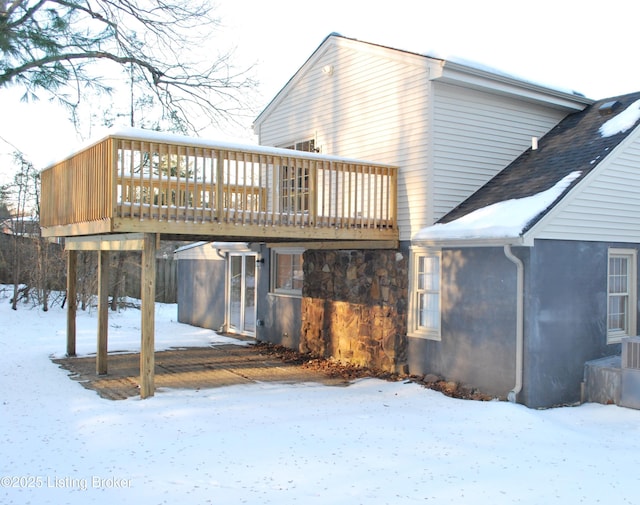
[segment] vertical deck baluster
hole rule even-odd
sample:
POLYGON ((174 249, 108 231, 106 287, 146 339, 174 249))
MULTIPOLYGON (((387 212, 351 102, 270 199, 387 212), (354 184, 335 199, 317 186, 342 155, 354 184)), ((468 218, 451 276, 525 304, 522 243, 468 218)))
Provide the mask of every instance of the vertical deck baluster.
POLYGON ((125 190, 123 186, 124 176, 124 164, 121 155, 121 139, 113 139, 112 144, 114 160, 115 178, 116 194, 116 204, 114 217, 122 218, 124 209, 122 204, 125 190))
POLYGON ((302 202, 304 187, 303 189, 302 172, 302 160, 294 157, 293 172, 293 180, 291 184, 293 201, 293 218, 290 223, 294 226, 298 226, 301 210, 302 212, 302 202))
POLYGON ((262 225, 266 225, 265 218, 263 211, 263 197, 264 175, 264 171, 266 168, 266 160, 264 155, 259 154, 256 156, 257 176, 257 186, 256 204, 257 220, 257 224, 262 225))
POLYGON ((250 211, 248 207, 249 201, 248 203, 247 182, 247 168, 246 153, 242 152, 241 156, 242 160, 242 208, 243 222, 251 222, 251 216, 250 211))
POLYGON ((175 146, 176 168, 179 171, 183 171, 185 175, 186 201, 185 202, 185 221, 195 221, 195 188, 196 174, 190 172, 188 165, 188 159, 186 155, 186 150, 181 146, 175 146), (184 164, 184 168, 181 168, 184 164))
POLYGON ((335 227, 339 228, 344 215, 344 209, 346 198, 346 182, 344 178, 343 169, 342 171, 343 163, 341 162, 335 162, 336 186, 336 210, 335 227))
POLYGON ((188 147, 180 148, 179 146, 178 151, 179 152, 178 159, 178 167, 184 162, 184 170, 190 179, 191 187, 192 188, 189 193, 189 205, 191 217, 191 220, 195 223, 197 219, 197 211, 199 204, 197 195, 198 187, 198 174, 195 166, 191 168, 190 162, 191 158, 188 147))
POLYGON ((286 209, 287 215, 286 223, 289 227, 294 219, 294 217, 292 214, 292 207, 295 208, 295 204, 293 200, 295 197, 295 185, 292 181, 292 176, 295 182, 295 160, 289 156, 287 159, 287 167, 286 182, 282 177, 281 182, 285 185, 286 183, 286 195, 287 201, 282 203, 286 203, 286 209))
POLYGON ((109 212, 109 218, 117 217, 117 181, 118 179, 117 148, 115 139, 109 138, 105 145, 105 149, 107 152, 107 167, 109 180, 110 192, 109 198, 107 203, 109 212))
POLYGON ((140 142, 140 153, 141 161, 139 171, 139 190, 140 194, 139 211, 139 219, 141 222, 144 218, 145 193, 144 180, 144 172, 146 163, 152 163, 151 157, 153 153, 152 153, 150 144, 145 142, 140 142), (145 162, 144 157, 144 152, 148 153, 148 161, 145 162))
POLYGON ((397 228, 397 217, 396 213, 397 207, 397 178, 398 176, 396 168, 391 168, 393 169, 388 169, 393 173, 393 177, 390 178, 389 191, 389 219, 394 228, 397 228))
POLYGON ((346 163, 342 165, 343 169, 343 173, 348 177, 347 188, 346 186, 347 204, 346 209, 344 209, 342 216, 343 219, 342 224, 342 228, 351 226, 352 212, 352 201, 353 197, 352 186, 352 178, 351 163, 346 163))
POLYGON ((204 223, 206 219, 207 191, 207 180, 206 162, 203 148, 194 150, 194 165, 200 168, 201 175, 200 176, 201 180, 199 193, 200 209, 200 222, 204 223))
POLYGON ((318 162, 317 160, 309 160, 308 185, 308 225, 314 227, 317 222, 317 180, 318 172, 317 168, 318 162))
POLYGON ((200 166, 198 156, 198 150, 192 147, 187 149, 187 164, 193 166, 194 176, 194 222, 203 222, 203 208, 204 206, 203 191, 204 186, 203 181, 203 170, 200 170, 200 166))
POLYGON ((121 149, 123 156, 127 156, 128 161, 129 165, 129 171, 127 179, 128 191, 127 196, 127 200, 129 203, 129 217, 133 219, 133 209, 135 202, 135 193, 134 172, 135 156, 133 148, 133 144, 130 142, 124 143, 124 141, 121 145, 121 149), (126 154, 128 149, 128 155, 126 154))
POLYGON ((244 153, 244 157, 248 159, 249 166, 248 167, 248 179, 245 183, 248 196, 248 200, 247 205, 249 209, 249 219, 251 224, 257 224, 257 217, 255 211, 256 196, 255 189, 255 168, 254 155, 250 153, 244 153))
POLYGON ((206 158, 209 165, 210 170, 208 192, 209 190, 209 205, 208 220, 212 222, 214 221, 215 213, 215 153, 214 149, 207 149, 205 152, 206 158))
POLYGON ((326 162, 320 160, 316 175, 317 179, 316 184, 316 205, 317 211, 315 225, 317 227, 321 227, 324 225, 325 213, 325 197, 326 191, 325 184, 326 162))
POLYGON ((225 166, 224 189, 224 195, 225 223, 228 223, 232 217, 231 214, 231 210, 232 204, 230 192, 230 183, 232 176, 232 163, 231 154, 228 150, 224 152, 225 160, 225 166))
POLYGON ((364 189, 366 189, 364 199, 363 220, 362 227, 369 227, 371 218, 371 206, 372 186, 371 165, 363 165, 363 179, 364 189))
POLYGON ((181 222, 184 218, 183 210, 184 188, 184 182, 180 170, 175 170, 175 172, 171 170, 170 160, 167 154, 166 165, 167 165, 166 169, 169 176, 175 184, 175 195, 173 198, 172 207, 172 211, 174 222, 181 222))
POLYGON ((233 192, 232 180, 235 184, 237 167, 235 161, 235 153, 231 151, 227 151, 225 154, 227 163, 225 173, 226 171, 225 184, 225 197, 226 217, 227 221, 236 224, 236 219, 237 219, 235 206, 236 204, 233 192))
POLYGON ((151 164, 153 162, 152 158, 153 154, 151 150, 151 144, 144 142, 140 142, 140 148, 141 162, 139 172, 139 188, 140 198, 138 217, 140 220, 144 220, 145 194, 145 171, 147 164, 151 164), (147 159, 143 159, 146 153, 147 159))
POLYGON ((279 182, 281 178, 281 167, 283 162, 281 157, 277 156, 273 156, 271 159, 273 163, 271 172, 269 176, 269 205, 268 209, 270 216, 270 222, 272 226, 276 226, 279 222, 280 204, 278 201, 278 196, 281 192, 279 182))
POLYGON ((282 179, 282 167, 283 161, 281 156, 273 156, 273 168, 271 172, 271 223, 274 227, 280 225, 282 218, 282 202, 278 199, 278 195, 282 195, 284 190, 280 187, 282 179))
POLYGON ((224 198, 223 191, 224 175, 223 168, 224 162, 222 152, 218 150, 216 153, 216 180, 215 184, 216 202, 216 214, 218 222, 222 222, 224 215, 223 216, 224 198))
POLYGON ((153 189, 151 199, 152 209, 151 213, 153 218, 159 221, 168 220, 165 205, 165 193, 170 174, 162 170, 160 166, 158 166, 157 174, 153 173, 150 178, 153 189))
POLYGON ((380 224, 379 206, 378 203, 379 195, 378 191, 379 183, 379 175, 380 167, 374 167, 373 184, 374 185, 373 190, 373 199, 374 197, 373 206, 373 217, 374 215, 373 226, 374 228, 378 228, 380 224))
POLYGON ((228 152, 225 150, 221 152, 221 157, 222 163, 220 167, 222 173, 221 178, 221 184, 219 189, 221 194, 221 211, 222 217, 221 221, 225 223, 228 222, 229 209, 228 192, 228 180, 230 176, 229 173, 230 168, 228 156, 228 152))

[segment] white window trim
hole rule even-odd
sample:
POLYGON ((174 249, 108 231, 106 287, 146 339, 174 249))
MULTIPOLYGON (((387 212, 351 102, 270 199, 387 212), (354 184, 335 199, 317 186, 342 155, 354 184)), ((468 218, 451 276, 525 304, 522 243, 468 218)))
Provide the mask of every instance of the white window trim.
POLYGON ((275 248, 271 249, 270 260, 270 287, 269 292, 274 295, 279 295, 300 298, 302 297, 302 290, 276 288, 276 267, 277 263, 276 256, 279 254, 302 255, 306 249, 302 248, 295 248, 288 247, 284 248, 275 248))
MULTIPOLYGON (((279 201, 278 208, 280 212, 295 213, 293 212, 308 213, 311 200, 310 171, 309 167, 286 166, 281 166, 279 171, 278 182, 279 201)), ((304 140, 298 140, 278 146, 278 147, 295 151, 299 153, 310 152, 320 152, 316 147, 316 139, 315 135, 311 135, 304 140), (311 147, 311 150, 304 148, 311 147)))
POLYGON ((291 142, 280 144, 276 147, 287 149, 294 150, 302 152, 321 152, 317 145, 317 136, 315 133, 307 136, 303 136, 296 140, 291 142), (301 148, 304 144, 313 142, 313 150, 309 151, 301 148))
POLYGON ((409 337, 413 337, 439 341, 441 340, 441 323, 442 301, 442 257, 441 250, 437 249, 417 247, 412 247, 410 261, 409 292, 409 299, 408 326, 407 328, 409 337), (418 305, 417 276, 417 258, 421 256, 438 256, 440 268, 439 277, 439 285, 438 289, 439 299, 438 330, 431 330, 419 327, 418 305))
POLYGON ((607 262, 607 344, 613 344, 620 343, 623 337, 637 336, 637 249, 610 248, 608 251, 607 262), (609 277, 610 273, 609 269, 610 259, 613 256, 627 257, 628 263, 628 269, 627 273, 628 279, 628 291, 629 295, 628 306, 628 332, 620 331, 609 331, 608 327, 609 311, 609 277))

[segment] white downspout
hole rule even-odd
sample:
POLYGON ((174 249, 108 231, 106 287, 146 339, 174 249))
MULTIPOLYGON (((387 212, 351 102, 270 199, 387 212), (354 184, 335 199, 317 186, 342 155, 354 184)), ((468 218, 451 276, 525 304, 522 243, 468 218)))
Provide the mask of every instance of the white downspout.
POLYGON ((515 403, 522 388, 523 376, 523 353, 524 347, 523 343, 524 335, 524 267, 523 263, 518 257, 514 255, 511 249, 511 245, 504 245, 504 252, 506 257, 515 264, 517 269, 516 320, 516 359, 515 384, 512 390, 508 393, 507 397, 508 401, 515 403))

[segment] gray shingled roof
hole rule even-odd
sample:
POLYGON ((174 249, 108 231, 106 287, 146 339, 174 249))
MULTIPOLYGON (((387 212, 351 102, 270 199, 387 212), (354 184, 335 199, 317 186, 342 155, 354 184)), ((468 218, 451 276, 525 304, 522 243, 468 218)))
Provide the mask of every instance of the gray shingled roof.
MULTIPOLYGON (((597 101, 583 111, 569 115, 539 141, 537 150, 528 149, 508 166, 472 195, 437 222, 447 223, 460 218, 474 211, 502 201, 535 195, 552 187, 566 176, 575 171, 581 171, 582 175, 567 188, 563 196, 602 161, 619 144, 638 126, 638 122, 626 132, 607 137, 601 136, 599 129, 605 122, 624 110, 634 102, 640 98, 640 92, 597 101), (607 114, 599 109, 609 103, 615 103, 614 109, 607 114)), ((544 216, 563 197, 559 197, 554 204, 528 224, 526 231, 544 216)))

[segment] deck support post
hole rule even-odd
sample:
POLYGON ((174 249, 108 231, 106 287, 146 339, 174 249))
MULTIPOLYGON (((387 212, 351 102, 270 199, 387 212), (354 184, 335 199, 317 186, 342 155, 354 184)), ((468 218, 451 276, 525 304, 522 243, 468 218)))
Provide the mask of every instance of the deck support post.
POLYGON ((140 364, 140 395, 142 399, 153 396, 155 391, 154 373, 155 365, 155 316, 156 268, 155 262, 157 234, 144 233, 144 246, 142 251, 141 314, 141 341, 140 364))
POLYGON ((109 275, 109 251, 102 250, 98 252, 98 325, 97 342, 96 373, 99 375, 107 374, 108 324, 108 312, 109 308, 108 299, 109 275))
POLYGON ((67 356, 72 357, 76 356, 76 323, 77 301, 77 251, 70 249, 67 253, 67 291, 66 295, 67 311, 67 356))

